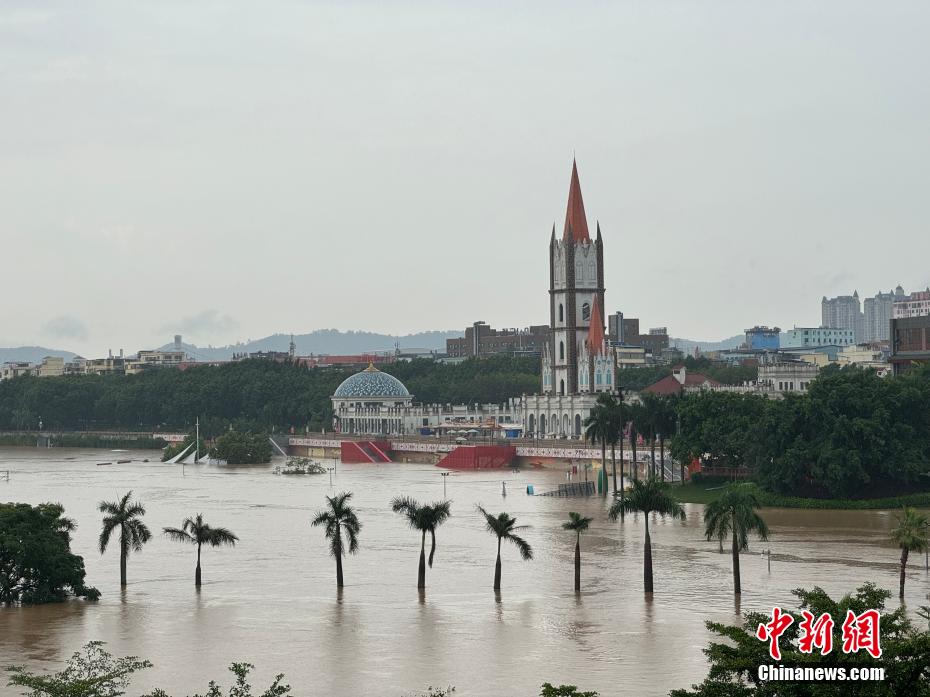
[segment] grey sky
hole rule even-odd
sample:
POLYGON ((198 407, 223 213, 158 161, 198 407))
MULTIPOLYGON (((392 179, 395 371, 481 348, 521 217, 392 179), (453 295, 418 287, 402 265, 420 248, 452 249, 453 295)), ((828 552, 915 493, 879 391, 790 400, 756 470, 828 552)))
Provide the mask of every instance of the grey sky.
POLYGON ((716 340, 754 324, 817 324, 820 296, 928 283, 930 146, 929 3, 825 2, 438 3, 35 2, 6 0, 0 8, 0 344, 41 343, 92 354, 164 344, 176 329, 200 344, 327 327, 393 332, 459 327, 478 319, 509 327, 547 320, 547 243, 553 221, 561 230, 574 149, 591 226, 600 219, 606 247, 607 304, 681 336, 716 340))

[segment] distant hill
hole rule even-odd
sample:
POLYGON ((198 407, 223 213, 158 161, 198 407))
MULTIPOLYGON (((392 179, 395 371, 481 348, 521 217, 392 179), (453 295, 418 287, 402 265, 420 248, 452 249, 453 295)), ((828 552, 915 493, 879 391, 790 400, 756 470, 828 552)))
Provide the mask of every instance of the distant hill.
POLYGON ((61 357, 68 361, 72 360, 77 355, 67 351, 35 346, 22 346, 18 347, 0 348, 0 363, 11 362, 24 362, 37 363, 46 357, 61 357))
MULTIPOLYGON (((321 329, 306 334, 294 335, 297 355, 324 354, 355 354, 369 352, 391 351, 398 347, 402 349, 422 349, 445 351, 446 339, 463 337, 463 331, 429 331, 404 335, 390 335, 360 331, 342 331, 334 329, 321 329)), ((203 347, 191 344, 182 344, 184 350, 196 360, 227 360, 235 353, 246 353, 262 351, 288 351, 291 336, 286 334, 275 334, 264 338, 220 347, 203 347)), ((159 348, 168 351, 174 347, 172 342, 159 348)))
POLYGON ((714 351, 738 348, 745 340, 745 335, 742 334, 718 341, 700 341, 688 339, 670 337, 670 346, 676 346, 680 349, 687 355, 693 353, 695 346, 699 348, 701 352, 714 351))

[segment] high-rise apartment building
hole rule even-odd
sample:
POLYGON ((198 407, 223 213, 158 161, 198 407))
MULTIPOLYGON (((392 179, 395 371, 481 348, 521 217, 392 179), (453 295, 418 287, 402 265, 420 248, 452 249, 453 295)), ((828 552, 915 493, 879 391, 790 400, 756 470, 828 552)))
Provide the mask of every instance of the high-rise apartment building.
POLYGON ((870 342, 875 341, 888 341, 890 337, 889 330, 893 312, 894 303, 906 298, 904 291, 900 285, 888 293, 879 292, 874 296, 863 301, 863 315, 865 340, 870 342))
POLYGON ((822 317, 821 326, 826 327, 852 330, 854 339, 858 343, 865 340, 864 319, 857 290, 853 295, 839 296, 828 299, 825 295, 822 299, 822 317))

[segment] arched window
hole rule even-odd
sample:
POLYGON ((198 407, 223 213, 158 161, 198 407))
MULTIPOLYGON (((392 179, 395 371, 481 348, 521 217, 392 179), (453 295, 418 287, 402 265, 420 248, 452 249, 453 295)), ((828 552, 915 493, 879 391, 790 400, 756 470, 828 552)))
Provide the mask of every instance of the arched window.
POLYGON ((528 428, 527 430, 531 433, 535 433, 534 425, 535 427, 535 421, 534 414, 530 414, 528 417, 528 425, 527 423, 528 428))
POLYGON ((590 321, 591 308, 589 303, 586 302, 582 304, 582 321, 590 321))
POLYGON ((558 320, 560 323, 564 322, 564 308, 562 304, 560 303, 559 305, 558 320))
POLYGON ((559 394, 564 396, 565 392, 565 384, 564 379, 560 381, 560 389, 559 394))
POLYGON ((539 418, 539 435, 545 438, 546 432, 546 423, 547 419, 545 414, 541 414, 539 418))
POLYGON ((559 357, 560 361, 565 359, 565 347, 564 342, 560 341, 559 348, 559 357))
POLYGON ((582 422, 580 414, 576 414, 574 419, 575 423, 575 427, 574 434, 576 436, 580 436, 581 434, 582 422))

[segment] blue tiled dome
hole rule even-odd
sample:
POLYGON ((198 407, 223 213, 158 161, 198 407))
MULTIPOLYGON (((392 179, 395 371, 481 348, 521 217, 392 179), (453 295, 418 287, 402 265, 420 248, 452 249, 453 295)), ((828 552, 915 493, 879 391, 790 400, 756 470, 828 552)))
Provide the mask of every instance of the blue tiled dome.
POLYGON ((334 397, 339 398, 372 397, 388 397, 393 398, 410 396, 408 391, 401 381, 390 375, 380 371, 370 365, 367 369, 351 376, 342 382, 335 392, 334 397))

